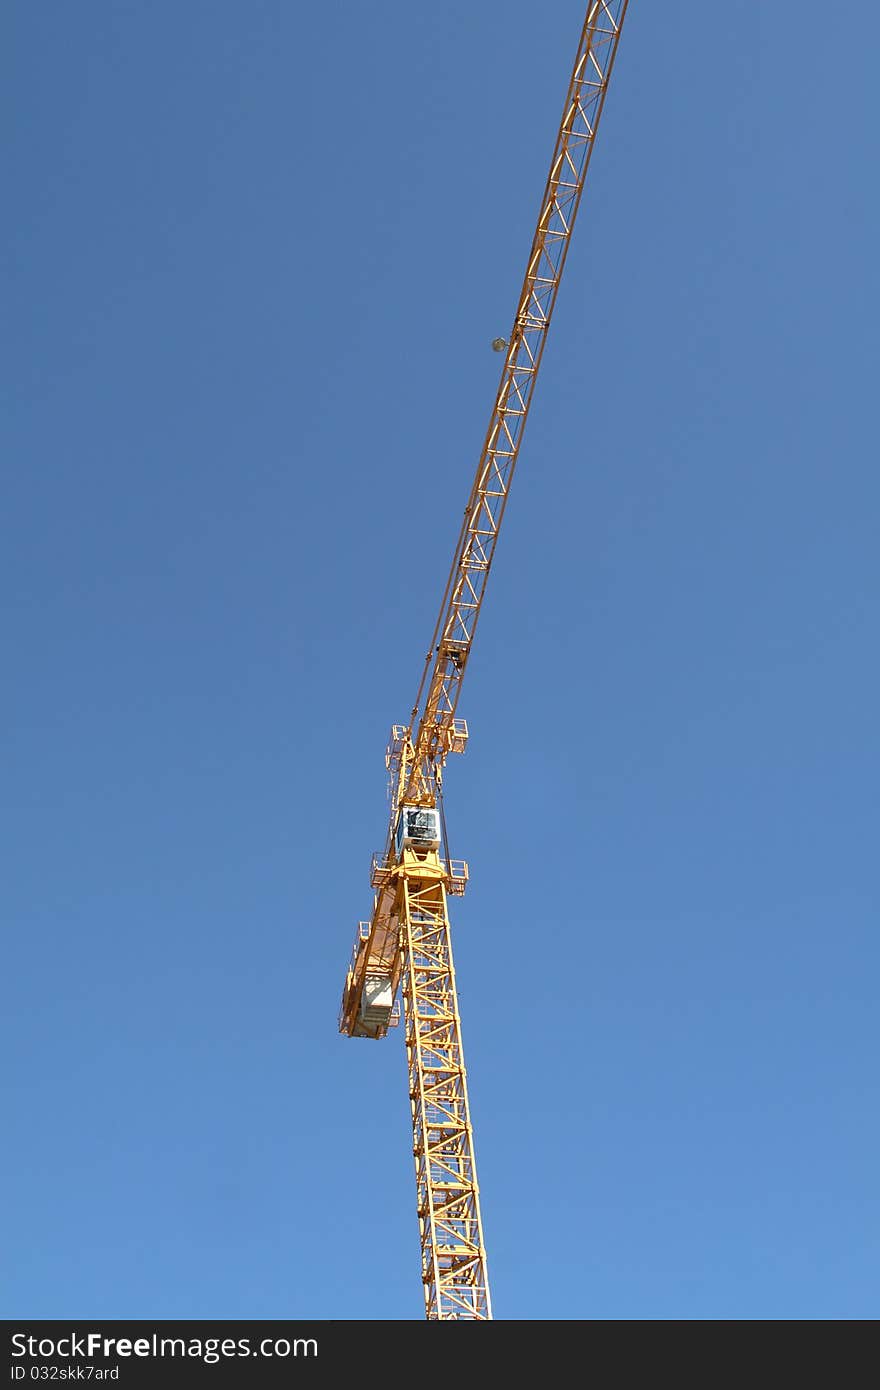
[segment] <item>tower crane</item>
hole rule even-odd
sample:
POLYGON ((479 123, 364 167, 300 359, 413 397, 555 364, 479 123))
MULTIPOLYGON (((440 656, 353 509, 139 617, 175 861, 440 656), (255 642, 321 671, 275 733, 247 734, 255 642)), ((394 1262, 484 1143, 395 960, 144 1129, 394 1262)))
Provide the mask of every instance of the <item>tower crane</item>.
POLYGON ((629 0, 589 0, 510 337, 491 343, 505 357, 500 382, 409 722, 393 726, 385 760, 389 775, 390 818, 384 847, 372 860, 371 883, 375 893, 371 918, 359 924, 343 993, 338 1029, 347 1036, 380 1039, 400 1021, 400 994, 403 1000, 425 1311, 430 1320, 487 1320, 492 1316, 447 904, 448 898, 465 893, 468 864, 449 858, 443 798, 443 772, 448 754, 465 750, 469 730, 456 711, 490 570, 629 0))

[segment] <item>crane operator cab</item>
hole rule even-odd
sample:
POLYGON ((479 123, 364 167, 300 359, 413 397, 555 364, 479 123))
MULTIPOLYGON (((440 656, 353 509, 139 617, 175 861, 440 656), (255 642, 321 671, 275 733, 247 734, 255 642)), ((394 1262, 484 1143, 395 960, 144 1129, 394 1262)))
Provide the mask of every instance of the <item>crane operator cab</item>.
POLYGON ((396 857, 399 863, 404 849, 425 850, 438 850, 441 842, 439 812, 433 808, 405 805, 401 809, 398 819, 395 836, 396 857))

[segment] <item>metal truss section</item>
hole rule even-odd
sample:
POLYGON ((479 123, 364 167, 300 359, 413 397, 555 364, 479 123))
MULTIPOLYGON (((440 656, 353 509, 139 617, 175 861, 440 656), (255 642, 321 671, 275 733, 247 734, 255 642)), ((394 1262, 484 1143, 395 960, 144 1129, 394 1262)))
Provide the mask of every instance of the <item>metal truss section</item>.
POLYGON ((445 890, 442 881, 407 877, 403 882, 403 913, 405 937, 404 1009, 425 1309, 428 1320, 488 1320, 492 1317, 466 1081, 445 890))
POLYGON ((401 800, 419 800, 431 782, 430 766, 443 762, 452 745, 455 716, 464 670, 468 659, 562 274, 629 0, 596 0, 588 6, 513 327, 508 341, 501 379, 409 726, 411 752, 401 800))

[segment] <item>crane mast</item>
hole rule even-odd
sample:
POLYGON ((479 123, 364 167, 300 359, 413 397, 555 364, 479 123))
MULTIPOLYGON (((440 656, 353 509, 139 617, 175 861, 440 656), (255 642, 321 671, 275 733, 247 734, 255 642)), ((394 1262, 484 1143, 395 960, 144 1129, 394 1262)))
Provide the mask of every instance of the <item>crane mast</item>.
POLYGON ((492 1316, 452 952, 447 897, 464 893, 468 877, 467 863, 449 858, 442 798, 443 771, 448 753, 465 751, 467 724, 456 715, 460 691, 473 640, 618 45, 629 0, 589 0, 510 338, 495 343, 505 354, 501 378, 409 723, 394 727, 386 754, 391 814, 384 849, 372 857, 371 882, 376 893, 370 922, 360 922, 343 994, 338 1028, 346 1035, 379 1038, 399 1022, 399 993, 403 998, 426 1318, 487 1320, 492 1316))

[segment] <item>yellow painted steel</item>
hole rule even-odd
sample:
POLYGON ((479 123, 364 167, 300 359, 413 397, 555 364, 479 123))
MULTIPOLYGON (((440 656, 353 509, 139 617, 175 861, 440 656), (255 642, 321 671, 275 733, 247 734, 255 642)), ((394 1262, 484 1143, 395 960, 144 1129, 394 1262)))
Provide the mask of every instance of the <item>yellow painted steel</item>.
POLYGON ((456 988, 443 874, 420 870, 412 875, 404 863, 401 875, 406 967, 403 988, 406 1016, 406 1038, 425 1308, 428 1319, 491 1319, 491 1306, 456 988))
POLYGON ((537 377, 629 0, 589 0, 513 326, 507 339, 492 344, 506 353, 501 378, 409 724, 394 727, 386 754, 391 812, 385 846, 373 859, 371 881, 376 893, 370 922, 360 924, 344 989, 338 1027, 346 1035, 382 1038, 399 1020, 398 993, 403 994, 426 1316, 430 1319, 488 1319, 492 1317, 453 964, 446 896, 465 892, 468 865, 445 858, 436 848, 395 847, 395 831, 403 805, 442 809, 442 772, 448 753, 464 751, 469 731, 456 710, 537 377))

